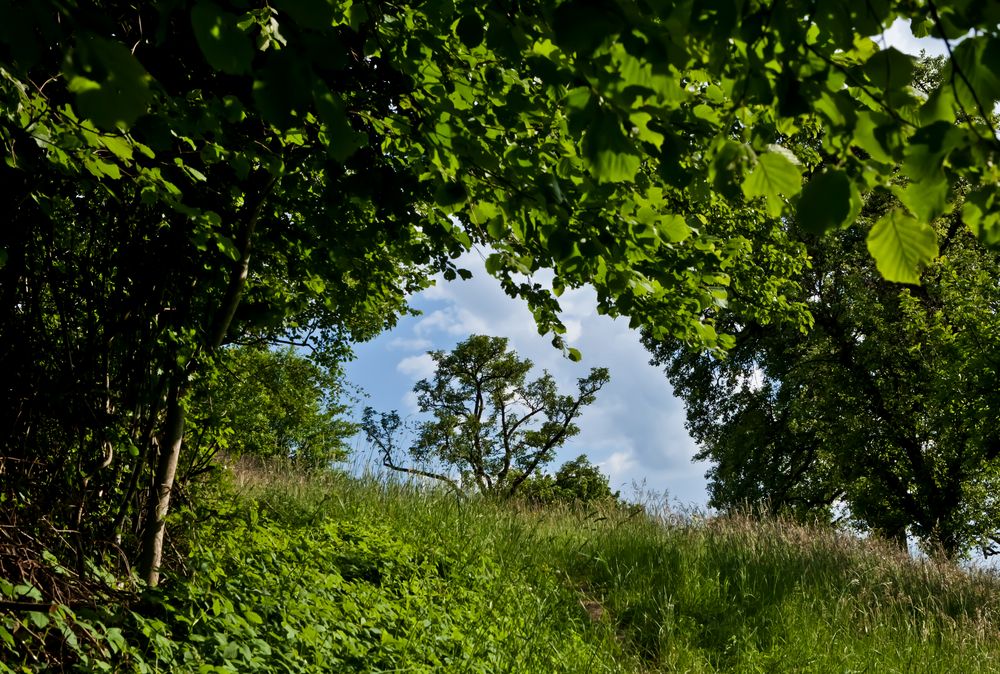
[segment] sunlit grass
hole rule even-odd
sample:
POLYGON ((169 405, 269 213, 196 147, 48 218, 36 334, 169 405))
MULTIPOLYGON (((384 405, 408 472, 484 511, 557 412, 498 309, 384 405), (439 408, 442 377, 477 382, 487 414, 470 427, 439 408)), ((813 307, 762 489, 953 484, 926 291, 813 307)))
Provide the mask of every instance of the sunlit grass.
POLYGON ((553 649, 568 633, 547 631, 546 612, 577 611, 580 621, 592 623, 579 633, 602 642, 602 651, 619 651, 612 664, 595 661, 596 671, 665 671, 966 672, 1000 671, 1000 582, 993 573, 965 570, 932 559, 915 560, 887 544, 857 538, 830 528, 808 527, 782 520, 759 522, 744 517, 714 518, 672 515, 659 504, 652 504, 655 517, 620 508, 538 508, 474 498, 459 500, 452 494, 422 485, 332 474, 307 478, 285 471, 242 466, 233 471, 236 487, 284 520, 306 522, 314 518, 383 523, 414 545, 445 552, 465 562, 488 557, 514 576, 536 580, 534 586, 553 588, 552 579, 567 591, 537 598, 537 618, 520 640, 548 641, 553 649), (566 607, 567 597, 575 597, 576 606, 566 607))

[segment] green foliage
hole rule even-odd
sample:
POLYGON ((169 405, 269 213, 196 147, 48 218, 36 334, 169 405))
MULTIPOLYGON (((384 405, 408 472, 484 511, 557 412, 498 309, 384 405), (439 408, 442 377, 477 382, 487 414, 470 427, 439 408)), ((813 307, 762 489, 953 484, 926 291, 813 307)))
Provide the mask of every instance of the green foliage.
MULTIPOLYGON (((237 467, 236 481, 246 490, 237 501, 225 494, 227 525, 200 527, 187 560, 187 574, 170 577, 161 590, 146 594, 139 613, 111 602, 73 612, 61 607, 42 615, 1 614, 0 648, 0 672, 43 667, 35 658, 39 644, 66 649, 56 666, 78 671, 150 672, 337 671, 606 672, 886 671, 991 671, 1000 646, 997 579, 992 575, 911 559, 893 549, 823 528, 809 528, 784 520, 754 522, 738 518, 684 519, 647 504, 648 518, 615 507, 588 512, 570 508, 520 509, 488 498, 457 502, 449 493, 396 483, 360 482, 344 476, 321 474, 305 479, 281 464, 268 468, 237 467)), ((0 582, 0 592, 10 598, 12 589, 0 582)))
POLYGON ((552 475, 538 471, 525 480, 517 494, 526 501, 546 504, 561 503, 610 503, 619 499, 621 493, 611 491, 608 478, 597 466, 593 465, 585 455, 581 455, 575 459, 566 462, 552 475))
MULTIPOLYGON (((738 342, 725 360, 689 351, 678 344, 646 342, 666 370, 676 393, 686 402, 689 430, 701 447, 700 458, 713 461, 709 472, 711 504, 722 509, 790 512, 804 518, 831 519, 834 505, 844 505, 853 523, 903 542, 908 534, 951 556, 990 544, 1000 530, 998 502, 1000 439, 988 420, 1000 412, 997 355, 1000 344, 997 283, 1000 261, 959 227, 953 216, 938 223, 943 253, 924 270, 922 288, 906 288, 883 281, 866 253, 864 230, 856 227, 808 243, 813 266, 801 276, 799 296, 808 302, 815 326, 805 334, 794 326, 772 327, 731 314, 738 342)), ((864 217, 882 219, 893 203, 869 201, 864 217)))
MULTIPOLYGON (((533 381, 527 378, 534 364, 509 350, 507 338, 472 335, 449 352, 437 351, 429 352, 437 367, 433 378, 420 380, 414 387, 420 411, 434 416, 418 425, 416 441, 407 451, 412 458, 425 464, 435 463, 460 470, 464 483, 486 493, 513 495, 534 472, 551 462, 557 449, 580 431, 574 422, 584 407, 593 403, 597 393, 610 379, 606 368, 593 368, 587 376, 579 379, 577 396, 559 394, 553 376, 547 372, 533 381)), ((411 469, 399 465, 394 453, 399 449, 396 434, 402 428, 397 412, 379 415, 369 407, 365 412, 362 426, 370 443, 382 453, 384 465, 390 468, 453 482, 446 475, 411 469)))
POLYGON ((279 350, 261 348, 235 347, 223 351, 214 371, 198 382, 188 402, 190 424, 187 435, 191 455, 202 461, 222 449, 231 457, 288 458, 302 468, 326 468, 333 462, 347 458, 348 440, 359 428, 343 417, 348 408, 343 400, 345 392, 341 373, 318 365, 289 347, 279 350))

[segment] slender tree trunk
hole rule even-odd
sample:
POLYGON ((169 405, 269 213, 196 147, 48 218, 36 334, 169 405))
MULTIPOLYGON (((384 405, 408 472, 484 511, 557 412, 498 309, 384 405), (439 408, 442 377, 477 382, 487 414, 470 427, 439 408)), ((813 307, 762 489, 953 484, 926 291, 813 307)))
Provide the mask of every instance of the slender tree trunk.
MULTIPOLYGON (((185 421, 183 408, 180 403, 181 390, 188 377, 188 372, 178 371, 170 385, 164 431, 159 445, 153 493, 149 501, 140 555, 139 572, 150 586, 158 585, 165 529, 165 522, 183 440, 185 421)), ((210 320, 208 339, 204 346, 209 353, 217 350, 223 343, 239 305, 247 282, 253 237, 267 197, 276 184, 277 176, 261 172, 257 177, 262 183, 252 207, 240 214, 244 223, 237 236, 236 243, 240 256, 230 273, 226 289, 219 305, 210 320)))
POLYGON ((158 456, 155 475, 154 492, 149 500, 140 558, 139 572, 149 586, 157 586, 159 579, 159 570, 161 563, 166 519, 184 433, 185 418, 183 408, 180 402, 180 384, 176 381, 171 384, 168 395, 166 420, 161 440, 158 444, 158 456))

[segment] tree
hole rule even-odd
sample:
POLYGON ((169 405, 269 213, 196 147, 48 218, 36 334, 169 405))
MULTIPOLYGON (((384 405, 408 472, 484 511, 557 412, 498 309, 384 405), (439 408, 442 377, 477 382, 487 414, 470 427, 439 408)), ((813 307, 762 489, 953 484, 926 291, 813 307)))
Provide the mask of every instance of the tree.
POLYGON ((0 137, 5 159, 0 171, 9 207, 0 245, 0 367, 6 373, 0 421, 8 499, 20 503, 15 519, 24 526, 46 521, 75 532, 78 558, 112 540, 126 519, 143 535, 129 544, 146 579, 155 584, 192 381, 211 367, 225 343, 304 339, 333 357, 396 320, 407 293, 425 285, 430 273, 463 274, 450 260, 477 244, 490 247, 487 267, 509 294, 526 298, 541 329, 563 348, 558 298, 565 288, 593 285, 602 312, 623 316, 655 333, 722 350, 733 343, 713 319, 738 275, 754 286, 758 314, 782 316, 783 239, 769 223, 746 233, 729 228, 749 199, 773 219, 794 212, 824 232, 853 221, 862 192, 891 185, 896 165, 914 182, 898 206, 872 226, 869 239, 883 275, 912 282, 938 249, 930 222, 950 207, 950 188, 964 180, 971 186, 962 217, 987 242, 1000 239, 997 139, 989 113, 997 99, 995 9, 967 3, 890 2, 855 4, 710 0, 640 7, 628 0, 377 3, 283 0, 251 6, 242 0, 135 3, 118 0, 0 2, 0 137), (967 39, 955 47, 943 79, 926 100, 908 88, 913 59, 870 40, 897 18, 908 18, 915 33, 967 39), (815 127, 825 168, 780 146, 782 139, 815 127), (551 286, 523 278, 541 269, 554 270, 551 286), (136 509, 135 488, 149 499, 136 509))
MULTIPOLYGON (((420 411, 434 416, 418 425, 416 440, 407 453, 419 463, 433 463, 460 470, 463 484, 472 484, 482 493, 514 495, 529 476, 552 461, 556 450, 580 431, 575 422, 583 408, 596 400, 596 394, 610 379, 605 368, 593 368, 587 377, 579 379, 577 396, 559 394, 553 377, 547 372, 535 380, 527 379, 533 363, 509 350, 507 338, 472 335, 449 352, 437 351, 429 352, 437 366, 433 378, 420 380, 414 387, 420 411)), ((384 464, 391 469, 415 472, 398 464, 391 441, 385 435, 397 429, 398 413, 379 416, 369 407, 362 424, 369 440, 381 450, 384 464)), ((454 482, 442 474, 421 472, 425 475, 454 482)))
POLYGON ((278 350, 243 347, 225 349, 220 367, 207 377, 196 382, 188 402, 190 426, 187 436, 190 460, 204 465, 220 450, 233 457, 243 456, 288 459, 304 469, 327 469, 332 462, 345 459, 349 451, 348 441, 360 428, 343 417, 348 408, 343 401, 344 385, 341 372, 320 366, 288 347, 278 350))
MULTIPOLYGON (((724 360, 693 352, 678 343, 645 341, 687 407, 688 428, 702 448, 697 458, 713 462, 709 472, 711 505, 726 509, 752 507, 827 519, 837 504, 846 505, 850 518, 858 525, 904 543, 908 534, 954 558, 974 545, 986 545, 1000 533, 1000 433, 992 421, 1000 412, 1000 286, 1000 258, 974 241, 953 216, 940 223, 944 253, 923 274, 920 288, 901 287, 881 279, 866 251, 863 231, 856 227, 825 238, 808 240, 812 266, 801 278, 800 297, 807 302, 816 325, 805 333, 792 326, 768 326, 733 315, 728 317, 737 343, 724 360)), ((872 200, 862 216, 876 218, 889 206, 872 200)))
POLYGON ((598 466, 591 463, 586 455, 581 455, 576 458, 566 462, 552 475, 537 470, 522 484, 519 495, 527 500, 545 504, 560 502, 571 503, 616 502, 620 494, 611 490, 608 477, 601 472, 598 466))

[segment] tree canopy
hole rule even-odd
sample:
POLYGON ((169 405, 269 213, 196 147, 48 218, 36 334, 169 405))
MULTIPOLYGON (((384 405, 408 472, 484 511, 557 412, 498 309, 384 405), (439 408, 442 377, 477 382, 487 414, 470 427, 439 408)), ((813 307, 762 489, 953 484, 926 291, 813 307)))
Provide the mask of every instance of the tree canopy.
MULTIPOLYGON (((1000 533, 1000 435, 994 421, 1000 414, 1000 286, 1000 260, 995 252, 983 249, 953 216, 938 224, 943 254, 924 271, 919 289, 889 283, 880 277, 865 248, 864 231, 860 226, 807 242, 812 265, 801 277, 798 297, 808 305, 815 326, 805 334, 791 326, 766 326, 730 313, 724 320, 737 341, 724 360, 693 351, 678 342, 645 340, 657 363, 664 365, 675 392, 686 402, 689 431, 702 448, 697 458, 710 461, 710 505, 725 509, 751 508, 830 520, 837 508, 858 526, 905 543, 908 534, 953 557, 975 546, 989 546, 1000 533)), ((878 219, 889 204, 869 201, 861 217, 878 219)))
POLYGON ((396 320, 408 293, 425 285, 430 272, 467 276, 451 260, 476 245, 488 247, 487 268, 510 294, 526 298, 541 329, 563 347, 558 297, 565 288, 592 285, 601 312, 626 316, 652 333, 722 350, 734 341, 716 328, 716 314, 737 284, 760 318, 805 315, 783 292, 788 275, 803 263, 781 224, 789 214, 817 233, 853 223, 865 192, 884 189, 900 199, 867 233, 867 245, 886 279, 913 283, 938 252, 932 219, 953 208, 956 185, 968 186, 961 218, 984 242, 1000 241, 997 141, 991 110, 1000 96, 1000 11, 989 3, 691 0, 673 3, 626 0, 361 2, 354 0, 179 0, 139 3, 110 0, 41 0, 28 4, 0 1, 0 135, 8 224, 0 234, 0 369, 8 373, 1 421, 11 500, 31 491, 19 521, 71 522, 82 549, 130 530, 140 535, 140 569, 154 583, 169 497, 185 432, 185 404, 193 377, 215 365, 220 347, 231 341, 303 340, 332 360, 396 320), (957 40, 940 82, 926 97, 910 87, 914 59, 875 40, 896 19, 908 19, 914 34, 957 40), (555 271, 550 285, 529 276, 542 268, 555 271), (906 188, 892 182, 898 166, 911 182, 906 188))
POLYGON ((348 409, 343 375, 338 369, 322 367, 289 347, 278 349, 235 347, 225 350, 218 368, 197 379, 187 404, 190 429, 187 435, 189 462, 205 465, 220 451, 232 458, 246 456, 262 459, 276 458, 285 459, 303 470, 329 468, 332 462, 345 459, 349 452, 348 440, 360 429, 347 419, 348 409))

